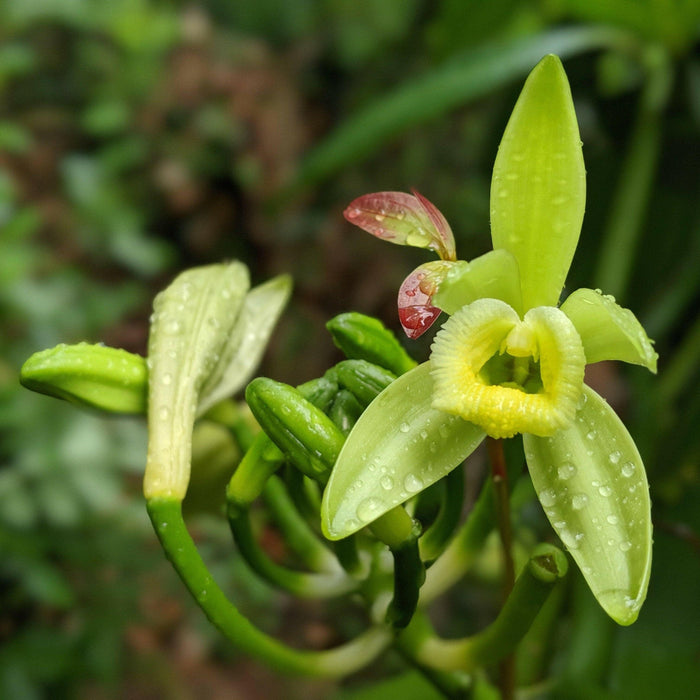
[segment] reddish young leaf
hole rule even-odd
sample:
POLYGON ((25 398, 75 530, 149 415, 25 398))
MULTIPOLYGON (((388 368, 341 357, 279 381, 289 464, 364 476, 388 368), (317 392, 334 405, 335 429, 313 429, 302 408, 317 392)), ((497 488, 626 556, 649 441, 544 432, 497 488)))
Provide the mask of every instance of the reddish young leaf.
POLYGON ((413 271, 403 282, 398 292, 398 312, 400 321, 406 335, 412 339, 418 338, 431 327, 442 311, 431 304, 431 299, 436 290, 441 279, 446 275, 452 263, 445 261, 433 261, 420 266, 413 271))
POLYGON ((453 236, 449 225, 437 208, 421 195, 414 191, 415 196, 401 192, 383 192, 367 194, 353 200, 344 212, 344 216, 349 222, 378 237, 393 243, 435 250, 442 259, 454 260, 456 256, 453 236))

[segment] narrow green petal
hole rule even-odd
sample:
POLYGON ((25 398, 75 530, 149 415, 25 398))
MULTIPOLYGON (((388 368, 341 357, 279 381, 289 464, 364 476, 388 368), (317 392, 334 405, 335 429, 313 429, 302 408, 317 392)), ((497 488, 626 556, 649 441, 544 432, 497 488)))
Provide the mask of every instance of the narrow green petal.
POLYGON ((631 436, 609 405, 590 388, 585 387, 579 410, 572 425, 549 438, 524 435, 526 459, 535 489, 550 522, 582 572, 597 600, 610 617, 623 626, 635 621, 645 597, 650 576, 652 533, 649 492, 643 463, 631 436))
POLYGON ((292 286, 291 278, 286 275, 281 275, 253 288, 245 297, 237 322, 227 341, 217 368, 212 374, 203 388, 198 411, 199 416, 220 401, 233 395, 245 385, 258 365, 277 321, 289 298, 292 286))
POLYGON ((561 306, 561 310, 569 317, 580 335, 584 348, 587 364, 605 360, 619 360, 643 366, 656 374, 658 356, 643 327, 631 311, 618 305, 612 296, 604 295, 598 290, 582 288, 572 293, 561 306))
POLYGON ((228 339, 235 325, 249 285, 248 270, 243 264, 235 262, 190 269, 179 275, 172 284, 156 296, 150 329, 148 353, 149 377, 148 419, 149 438, 144 486, 146 498, 183 498, 189 482, 192 432, 202 388, 220 360, 228 339))
POLYGON ((331 540, 347 537, 445 476, 469 455, 484 438, 484 432, 478 427, 431 407, 433 383, 430 374, 430 363, 424 363, 397 379, 374 400, 358 420, 343 446, 324 493, 321 514, 324 534, 331 540))
POLYGON ((577 121, 567 77, 559 59, 551 54, 542 59, 529 76, 512 113, 499 148, 494 167, 491 191, 491 229, 494 249, 504 248, 516 257, 520 269, 524 310, 541 305, 556 306, 578 241, 585 207, 585 170, 577 121))
POLYGON ((584 355, 580 340, 571 322, 559 309, 552 307, 538 307, 530 310, 521 321, 517 313, 505 303, 494 299, 479 299, 451 316, 437 335, 432 347, 431 362, 435 382, 433 406, 481 426, 492 438, 510 437, 519 432, 529 432, 539 435, 550 435, 569 424, 573 418, 583 385, 584 355))
POLYGON ((502 248, 489 252, 469 262, 459 261, 449 267, 446 275, 438 283, 436 292, 432 295, 432 304, 449 314, 453 314, 464 306, 480 298, 494 298, 505 302, 519 313, 523 310, 518 265, 512 254, 502 248))

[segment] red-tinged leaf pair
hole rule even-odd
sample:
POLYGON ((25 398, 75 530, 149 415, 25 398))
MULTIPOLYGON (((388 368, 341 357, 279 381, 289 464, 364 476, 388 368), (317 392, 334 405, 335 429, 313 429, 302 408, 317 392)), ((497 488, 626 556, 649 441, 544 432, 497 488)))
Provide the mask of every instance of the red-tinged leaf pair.
MULTIPOLYGON (((426 198, 413 189, 413 195, 401 192, 383 192, 364 195, 354 200, 343 212, 347 220, 375 236, 396 244, 431 249, 438 253, 442 261, 456 261, 456 252, 454 238, 450 227, 442 213, 426 198)), ((437 287, 436 282, 444 275, 448 267, 444 262, 430 262, 421 266, 409 275, 400 287, 398 298, 399 318, 403 328, 409 338, 417 338, 430 328, 442 311, 429 302, 437 287)))

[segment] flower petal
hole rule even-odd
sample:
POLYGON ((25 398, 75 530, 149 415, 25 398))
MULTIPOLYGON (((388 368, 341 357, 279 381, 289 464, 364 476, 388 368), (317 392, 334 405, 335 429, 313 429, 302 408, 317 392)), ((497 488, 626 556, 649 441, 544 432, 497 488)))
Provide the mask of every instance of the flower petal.
POLYGON ((350 433, 340 453, 324 493, 321 513, 323 530, 326 537, 335 540, 349 536, 443 477, 464 460, 484 439, 484 432, 476 426, 431 407, 433 385, 429 363, 424 363, 395 380, 366 409, 350 433))
POLYGON ((514 257, 503 248, 489 252, 469 262, 457 261, 448 270, 446 275, 437 282, 437 289, 432 297, 432 303, 449 314, 453 314, 462 307, 480 298, 494 298, 505 302, 518 312, 522 310, 522 303, 518 265, 514 257))
POLYGON ((431 261, 420 266, 410 273, 402 283, 399 289, 397 301, 399 319, 406 336, 412 339, 418 338, 430 328, 441 313, 441 309, 432 304, 432 296, 438 286, 439 282, 448 272, 450 268, 454 263, 442 261, 431 261))
POLYGON ((510 437, 519 432, 529 432, 546 436, 566 426, 573 418, 583 385, 584 355, 579 337, 570 321, 560 310, 553 307, 539 307, 530 310, 521 322, 515 310, 503 302, 493 299, 480 299, 465 307, 449 318, 436 336, 432 348, 431 361, 435 383, 433 407, 456 414, 482 427, 492 437, 510 437), (505 366, 508 359, 512 366, 511 375, 491 377, 487 363, 493 360, 505 366))
POLYGON ((349 222, 378 237, 393 243, 435 250, 443 260, 456 260, 454 237, 450 227, 444 217, 431 202, 414 190, 414 195, 401 192, 383 192, 367 194, 353 200, 344 211, 344 216, 349 222))
POLYGON ((605 360, 619 360, 643 366, 656 374, 658 354, 654 351, 652 342, 633 313, 617 304, 612 296, 604 295, 598 290, 582 288, 572 293, 561 306, 561 310, 568 316, 576 328, 581 338, 586 356, 587 364, 605 360))
POLYGON ((541 305, 556 306, 578 241, 585 207, 585 172, 580 139, 570 88, 561 63, 557 57, 550 55, 540 61, 528 78, 508 123, 495 160, 491 190, 491 229, 494 249, 504 248, 514 255, 518 262, 521 278, 524 310, 541 305))
POLYGON ((241 263, 234 262, 190 269, 180 274, 154 301, 154 311, 151 321, 148 348, 149 381, 148 418, 149 437, 146 470, 144 480, 144 493, 149 500, 157 497, 183 499, 189 482, 191 455, 191 437, 201 391, 218 362, 238 318, 249 284, 248 269, 241 263))
POLYGON ((197 414, 201 415, 218 402, 234 394, 245 385, 258 365, 276 323, 289 298, 292 286, 291 278, 286 275, 281 275, 253 288, 245 297, 237 322, 226 343, 217 367, 212 373, 203 387, 197 414))
POLYGON ((628 625, 635 621, 645 597, 650 576, 652 535, 649 494, 644 466, 633 440, 620 420, 607 403, 590 388, 585 387, 580 407, 572 424, 549 438, 524 435, 525 454, 534 486, 547 517, 579 567, 600 605, 619 624, 628 625))

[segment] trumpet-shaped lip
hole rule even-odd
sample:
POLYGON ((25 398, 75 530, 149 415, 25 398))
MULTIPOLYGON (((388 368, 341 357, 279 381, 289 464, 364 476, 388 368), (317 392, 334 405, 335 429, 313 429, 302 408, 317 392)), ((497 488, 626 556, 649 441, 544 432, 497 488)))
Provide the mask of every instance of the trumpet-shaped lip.
POLYGON ((432 347, 431 364, 434 383, 432 407, 457 415, 483 428, 488 435, 498 438, 511 437, 517 433, 529 433, 540 436, 549 436, 572 422, 582 390, 585 358, 581 341, 571 321, 558 308, 545 306, 530 309, 522 320, 510 306, 496 299, 480 299, 462 308, 449 319, 436 336, 432 347), (535 393, 529 393, 515 382, 492 385, 482 371, 490 358, 507 353, 514 358, 528 358, 539 365, 541 385, 535 393))

